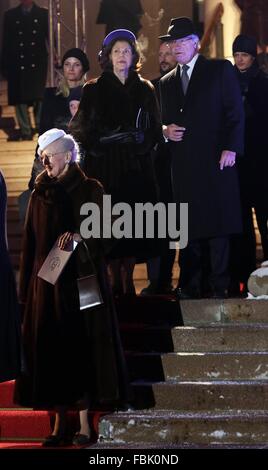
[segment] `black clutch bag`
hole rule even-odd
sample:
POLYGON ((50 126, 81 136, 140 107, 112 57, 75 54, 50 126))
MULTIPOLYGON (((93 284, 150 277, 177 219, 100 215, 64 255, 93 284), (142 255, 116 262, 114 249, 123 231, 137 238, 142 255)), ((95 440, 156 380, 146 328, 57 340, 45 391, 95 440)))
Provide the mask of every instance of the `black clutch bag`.
POLYGON ((100 288, 94 263, 91 257, 88 249, 85 243, 83 241, 83 245, 87 253, 88 258, 92 267, 93 274, 83 277, 77 279, 77 283, 79 295, 80 306, 80 310, 88 309, 99 306, 104 304, 104 303, 100 288))

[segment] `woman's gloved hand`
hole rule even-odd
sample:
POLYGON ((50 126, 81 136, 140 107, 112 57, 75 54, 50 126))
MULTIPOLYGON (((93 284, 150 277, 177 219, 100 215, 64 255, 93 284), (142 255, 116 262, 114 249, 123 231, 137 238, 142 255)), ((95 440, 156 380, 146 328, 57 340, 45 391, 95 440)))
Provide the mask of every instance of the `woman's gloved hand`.
POLYGON ((100 138, 100 143, 105 144, 117 143, 118 144, 129 144, 127 143, 135 144, 139 144, 143 143, 144 139, 144 135, 143 131, 134 129, 133 130, 122 132, 118 132, 108 135, 104 136, 100 138))

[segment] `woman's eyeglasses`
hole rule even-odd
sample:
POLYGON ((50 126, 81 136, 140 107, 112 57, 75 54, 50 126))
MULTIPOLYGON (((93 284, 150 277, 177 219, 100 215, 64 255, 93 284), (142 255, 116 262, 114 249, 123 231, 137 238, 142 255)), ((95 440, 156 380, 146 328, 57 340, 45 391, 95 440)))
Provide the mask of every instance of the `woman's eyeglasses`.
POLYGON ((50 163, 54 158, 55 156, 60 154, 64 154, 66 152, 57 152, 49 154, 43 152, 40 157, 39 156, 40 161, 45 162, 43 161, 48 160, 50 163))

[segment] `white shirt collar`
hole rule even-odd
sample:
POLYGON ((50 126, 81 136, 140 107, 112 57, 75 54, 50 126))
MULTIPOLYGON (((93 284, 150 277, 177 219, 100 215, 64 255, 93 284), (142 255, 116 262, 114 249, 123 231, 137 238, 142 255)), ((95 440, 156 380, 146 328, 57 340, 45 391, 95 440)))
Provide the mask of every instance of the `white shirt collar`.
MULTIPOLYGON (((199 56, 199 54, 196 54, 189 63, 185 64, 187 65, 188 65, 189 69, 188 68, 187 73, 189 77, 189 79, 190 79, 196 62, 199 56)), ((182 67, 184 64, 179 64, 180 70, 180 76, 182 73, 182 67)))

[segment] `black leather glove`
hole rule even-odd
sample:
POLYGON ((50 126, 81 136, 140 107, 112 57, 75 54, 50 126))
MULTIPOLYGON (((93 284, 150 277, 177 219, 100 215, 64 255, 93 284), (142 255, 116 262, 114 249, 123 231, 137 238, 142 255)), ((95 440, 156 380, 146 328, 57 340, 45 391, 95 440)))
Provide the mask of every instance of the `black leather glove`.
POLYGON ((113 143, 122 144, 129 144, 127 143, 136 144, 140 144, 144 142, 144 135, 143 131, 139 130, 132 130, 130 131, 121 132, 113 133, 109 134, 100 138, 100 143, 104 145, 113 143))

